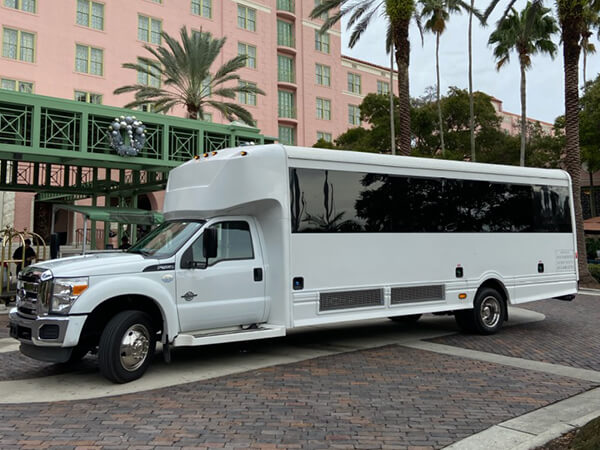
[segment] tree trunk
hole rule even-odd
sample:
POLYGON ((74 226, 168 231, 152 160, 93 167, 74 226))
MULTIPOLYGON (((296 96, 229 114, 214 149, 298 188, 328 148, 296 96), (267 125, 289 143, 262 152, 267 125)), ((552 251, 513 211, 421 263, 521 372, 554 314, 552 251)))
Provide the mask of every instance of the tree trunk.
POLYGON ((443 123, 441 106, 440 91, 440 78, 439 55, 440 33, 436 33, 436 63, 437 85, 437 102, 439 125, 440 139, 442 155, 444 158, 445 154, 445 147, 444 140, 443 123))
POLYGON ((394 47, 393 42, 390 51, 390 88, 389 92, 390 100, 390 119, 391 141, 391 151, 392 155, 396 155, 396 142, 395 133, 394 102, 393 85, 394 63, 394 47))
POLYGON ((595 217, 596 215, 595 201, 594 192, 594 188, 593 173, 590 169, 589 173, 590 187, 590 207, 591 217, 595 217))
POLYGON ((582 8, 571 8, 567 11, 562 11, 559 3, 559 16, 561 20, 561 27, 563 46, 565 94, 565 118, 566 150, 565 165, 572 179, 573 191, 573 199, 576 224, 579 276, 581 283, 591 285, 595 284, 595 280, 591 275, 587 267, 586 250, 583 226, 583 220, 581 200, 581 162, 579 142, 579 101, 578 64, 581 50, 579 45, 582 8))
POLYGON ((198 114, 199 110, 198 109, 195 105, 188 104, 186 105, 187 109, 187 112, 188 118, 196 120, 198 119, 198 114))
POLYGON ((410 19, 399 20, 398 24, 393 30, 393 39, 396 50, 396 60, 398 67, 399 110, 399 154, 407 156, 411 154, 411 127, 409 79, 410 46, 409 37, 409 31, 410 19))
POLYGON ((471 0, 469 14, 468 37, 468 45, 469 67, 468 71, 469 85, 469 117, 470 139, 471 157, 471 161, 476 162, 475 139, 474 114, 473 80, 472 71, 473 70, 472 55, 472 20, 473 16, 474 0, 471 0))
POLYGON ((521 134, 520 157, 520 166, 524 168, 525 162, 525 153, 527 138, 527 127, 526 102, 526 70, 525 66, 522 62, 520 65, 521 73, 520 93, 521 101, 521 134))

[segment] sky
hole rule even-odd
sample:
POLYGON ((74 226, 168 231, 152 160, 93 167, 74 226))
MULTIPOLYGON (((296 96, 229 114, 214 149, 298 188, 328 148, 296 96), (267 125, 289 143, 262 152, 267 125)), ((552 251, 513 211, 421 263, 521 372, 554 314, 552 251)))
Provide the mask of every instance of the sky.
MULTIPOLYGON (((503 110, 520 114, 520 70, 516 53, 511 54, 510 64, 505 65, 498 73, 491 47, 487 46, 488 39, 503 11, 506 0, 503 0, 488 22, 490 26, 483 28, 473 19, 473 89, 482 91, 503 101, 503 110)), ((554 61, 547 55, 538 55, 532 58, 532 66, 527 73, 527 116, 535 119, 553 123, 557 116, 564 114, 564 86, 562 47, 559 47, 554 61)), ((451 16, 440 42, 440 53, 441 89, 444 94, 450 85, 468 89, 468 14, 451 16)), ((410 30, 411 49, 410 72, 410 86, 411 96, 416 97, 423 95, 426 88, 436 84, 435 60, 435 36, 430 33, 424 33, 424 43, 422 47, 418 28, 413 24, 410 30)), ((369 27, 352 50, 347 47, 349 35, 343 23, 342 53, 352 57, 389 67, 390 59, 386 54, 383 36, 386 28, 385 18, 378 17, 369 27)), ((600 71, 600 53, 588 55, 587 81, 596 77, 600 71)), ((489 0, 475 0, 475 6, 483 11, 488 4, 489 0)), ((516 5, 518 12, 526 5, 526 0, 519 0, 516 5)), ((547 1, 547 5, 554 11, 554 2, 547 1)), ((558 46, 560 37, 556 35, 553 40, 558 46)), ((580 61, 580 83, 582 84, 582 65, 580 61)), ((600 49, 600 43, 595 41, 596 46, 600 49)))

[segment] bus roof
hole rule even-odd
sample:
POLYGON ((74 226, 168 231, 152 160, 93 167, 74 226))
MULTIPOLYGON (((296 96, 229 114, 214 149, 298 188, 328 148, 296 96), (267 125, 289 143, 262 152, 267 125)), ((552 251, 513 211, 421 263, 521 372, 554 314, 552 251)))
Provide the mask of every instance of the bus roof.
POLYGON ((502 175, 532 178, 541 178, 559 180, 569 180, 568 172, 557 169, 544 169, 494 164, 478 163, 427 158, 399 156, 353 151, 322 149, 306 147, 283 146, 289 160, 308 160, 335 163, 341 163, 360 164, 373 166, 392 167, 414 169, 423 169, 503 176, 502 175))

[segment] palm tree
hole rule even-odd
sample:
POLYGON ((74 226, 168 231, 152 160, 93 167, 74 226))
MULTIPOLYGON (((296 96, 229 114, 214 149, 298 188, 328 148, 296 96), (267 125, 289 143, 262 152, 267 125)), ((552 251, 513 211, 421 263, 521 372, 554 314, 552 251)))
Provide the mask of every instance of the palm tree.
POLYGON ((440 37, 446 28, 446 24, 451 13, 456 13, 461 12, 461 8, 469 9, 469 6, 459 0, 418 0, 423 5, 420 14, 421 18, 429 17, 424 26, 426 30, 430 31, 436 35, 436 65, 437 87, 437 103, 439 126, 441 150, 444 157, 445 149, 443 125, 440 95, 440 76, 439 57, 440 37))
MULTIPOLYGON (((579 60, 581 49, 581 39, 585 28, 585 7, 589 7, 592 13, 598 15, 600 10, 600 0, 556 0, 556 10, 559 22, 563 47, 564 90, 565 100, 565 127, 566 149, 565 166, 570 175, 572 180, 576 224, 578 255, 586 255, 581 200, 581 182, 580 178, 581 166, 581 158, 579 142, 579 60)), ((595 283, 587 267, 586 258, 582 256, 578 260, 580 280, 587 285, 595 283)), ((500 1, 500 0, 492 0, 485 13, 486 19, 500 1)), ((505 17, 517 0, 507 0, 507 7, 504 13, 505 17)), ((541 8, 544 0, 534 0, 532 6, 541 8)))
POLYGON ((317 18, 326 13, 332 12, 322 26, 321 31, 325 32, 338 22, 345 16, 349 16, 347 28, 352 30, 348 46, 353 47, 367 28, 371 20, 378 11, 388 19, 388 37, 387 48, 390 49, 392 42, 395 52, 395 57, 398 69, 399 107, 399 149, 401 154, 408 156, 411 152, 410 112, 409 74, 408 72, 410 57, 409 25, 412 19, 416 18, 418 26, 420 25, 415 7, 415 0, 324 0, 309 13, 311 18, 317 18))
POLYGON ((521 96, 521 134, 520 165, 525 166, 525 150, 527 138, 526 91, 526 70, 531 67, 531 56, 540 53, 548 53, 553 59, 557 50, 556 45, 552 42, 551 37, 558 29, 555 19, 549 15, 550 9, 542 7, 533 7, 529 1, 520 14, 514 9, 504 18, 499 21, 496 29, 490 36, 488 44, 495 44, 494 55, 497 61, 497 71, 510 61, 510 54, 513 50, 517 52, 519 60, 521 76, 520 92, 521 96))
POLYGON ((184 105, 190 119, 203 119, 206 106, 221 112, 229 120, 237 118, 249 125, 255 125, 251 113, 241 106, 233 103, 215 100, 215 96, 233 100, 238 93, 254 95, 265 93, 254 84, 239 83, 240 77, 235 72, 245 66, 246 56, 242 55, 232 58, 214 72, 210 73, 210 67, 219 55, 227 38, 215 39, 208 33, 198 32, 189 33, 184 25, 180 30, 180 42, 163 31, 162 37, 167 45, 156 48, 144 44, 144 48, 156 59, 140 58, 138 63, 125 63, 122 67, 134 70, 152 80, 156 80, 156 86, 151 86, 139 82, 135 84, 121 87, 115 90, 114 94, 135 92, 135 100, 125 105, 126 109, 147 105, 153 106, 155 112, 166 112, 176 105, 184 105), (224 85, 231 82, 239 82, 234 85, 224 85))

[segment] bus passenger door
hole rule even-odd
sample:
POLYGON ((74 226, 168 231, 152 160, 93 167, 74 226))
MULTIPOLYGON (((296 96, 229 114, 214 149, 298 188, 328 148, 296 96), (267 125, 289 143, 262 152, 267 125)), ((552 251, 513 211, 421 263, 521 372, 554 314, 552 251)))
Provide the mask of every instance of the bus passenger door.
POLYGON ((216 231, 217 243, 217 256, 206 261, 203 255, 203 235, 199 236, 196 240, 183 254, 177 269, 177 304, 181 332, 186 332, 259 323, 264 320, 266 303, 265 298, 265 277, 262 253, 254 221, 250 219, 244 220, 218 220, 206 226, 216 231))

